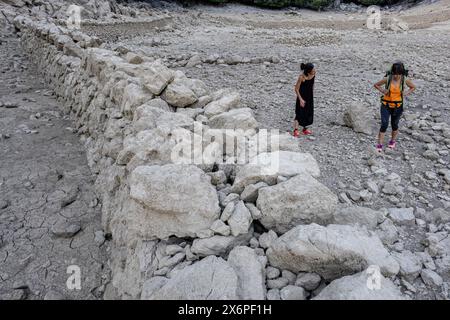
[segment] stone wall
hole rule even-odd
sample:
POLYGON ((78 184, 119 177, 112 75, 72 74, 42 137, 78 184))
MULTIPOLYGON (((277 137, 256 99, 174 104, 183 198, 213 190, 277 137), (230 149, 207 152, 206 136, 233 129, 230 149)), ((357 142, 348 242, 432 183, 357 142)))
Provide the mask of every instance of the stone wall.
MULTIPOLYGON (((305 298, 325 281, 362 271, 375 262, 385 275, 395 275, 399 268, 376 235, 356 226, 327 225, 338 221, 335 216, 338 201, 336 196, 315 179, 321 173, 312 155, 300 153, 298 141, 287 134, 271 134, 270 141, 276 141, 269 149, 259 148, 267 138, 249 108, 241 108, 239 94, 231 90, 210 91, 202 81, 186 77, 182 72, 169 69, 159 61, 130 52, 123 54, 101 48, 98 39, 48 23, 37 22, 19 15, 13 23, 20 32, 23 46, 57 96, 62 108, 71 116, 86 147, 89 166, 97 176, 96 189, 102 204, 102 222, 105 230, 112 238, 110 264, 113 274, 112 285, 122 299, 257 299, 274 298, 281 291, 283 297, 305 298), (283 277, 273 276, 276 267, 283 270, 283 277), (236 142, 236 148, 228 149, 228 138, 236 142), (277 166, 267 171, 267 164, 274 160, 277 166), (308 283, 295 285, 306 276, 308 283)), ((383 220, 374 213, 375 225, 383 220)))

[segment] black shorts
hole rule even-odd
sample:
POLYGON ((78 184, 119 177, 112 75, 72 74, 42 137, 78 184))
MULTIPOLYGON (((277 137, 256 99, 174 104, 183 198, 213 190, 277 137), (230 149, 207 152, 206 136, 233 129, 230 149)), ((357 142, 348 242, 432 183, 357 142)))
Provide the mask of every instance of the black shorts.
POLYGON ((396 107, 392 108, 386 105, 382 104, 381 105, 380 109, 381 121, 381 125, 380 132, 386 132, 389 124, 389 119, 391 119, 391 126, 393 131, 394 131, 398 130, 399 126, 399 121, 403 112, 403 106, 399 107, 396 107))

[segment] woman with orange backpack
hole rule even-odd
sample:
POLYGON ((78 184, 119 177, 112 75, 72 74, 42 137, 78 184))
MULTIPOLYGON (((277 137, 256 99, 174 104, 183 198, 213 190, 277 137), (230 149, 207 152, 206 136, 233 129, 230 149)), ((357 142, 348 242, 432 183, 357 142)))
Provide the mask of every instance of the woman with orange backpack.
POLYGON ((383 150, 383 145, 384 139, 389 123, 389 117, 391 120, 392 134, 388 146, 390 149, 394 149, 396 145, 396 139, 398 135, 399 120, 403 112, 403 108, 404 98, 413 92, 416 88, 414 84, 408 79, 406 79, 408 75, 408 71, 402 62, 397 62, 392 65, 391 70, 387 72, 386 77, 373 86, 382 93, 380 112, 381 114, 381 126, 378 137, 378 143, 376 148, 379 153, 383 150), (409 90, 404 92, 405 83, 409 90))

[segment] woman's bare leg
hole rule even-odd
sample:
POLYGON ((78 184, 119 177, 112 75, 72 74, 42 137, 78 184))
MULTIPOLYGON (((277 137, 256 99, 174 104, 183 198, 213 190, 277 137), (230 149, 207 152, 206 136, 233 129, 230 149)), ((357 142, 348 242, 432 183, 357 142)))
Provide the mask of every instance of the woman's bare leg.
POLYGON ((394 130, 396 131, 392 131, 391 140, 394 141, 395 141, 398 135, 399 131, 400 130, 394 130))
POLYGON ((380 131, 378 137, 378 144, 381 144, 382 145, 384 141, 385 133, 380 131))

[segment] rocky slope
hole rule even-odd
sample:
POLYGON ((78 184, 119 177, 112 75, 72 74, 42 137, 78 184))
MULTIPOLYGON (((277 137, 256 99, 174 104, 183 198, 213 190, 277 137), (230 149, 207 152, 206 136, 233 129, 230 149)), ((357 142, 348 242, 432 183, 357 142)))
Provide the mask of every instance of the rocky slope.
MULTIPOLYGON (((446 299, 449 271, 448 152, 450 127, 446 121, 448 92, 447 34, 422 30, 404 33, 402 25, 369 32, 365 29, 341 31, 363 16, 337 16, 336 28, 327 29, 305 28, 301 22, 310 17, 290 17, 284 13, 237 7, 209 11, 202 7, 172 11, 168 16, 151 10, 146 21, 84 26, 81 33, 25 15, 12 19, 25 49, 57 96, 85 145, 89 165, 96 178, 96 190, 102 204, 102 223, 105 234, 110 235, 112 280, 107 289, 107 298, 176 299, 446 299), (419 86, 428 83, 437 84, 417 91, 405 116, 398 150, 377 156, 372 152, 373 138, 377 126, 376 107, 369 112, 357 108, 376 106, 377 96, 369 91, 372 82, 381 77, 388 62, 398 56, 407 61, 419 86), (318 70, 316 119, 313 137, 296 139, 287 134, 293 112, 291 91, 298 72, 298 63, 307 59, 316 62, 318 70), (274 136, 279 143, 267 151, 255 148, 264 136, 264 128, 282 130, 274 136), (186 147, 195 139, 212 151, 207 158, 198 159, 198 150, 186 147), (228 134, 239 142, 236 149, 219 150, 228 134), (439 82, 431 73, 425 61, 433 61, 439 72, 439 82), (264 159, 277 159, 277 166, 268 171, 264 159), (374 290, 367 283, 375 278, 381 285, 374 290), (387 43, 403 43, 398 49, 381 45, 387 43)), ((312 23, 321 24, 322 16, 312 23)))

